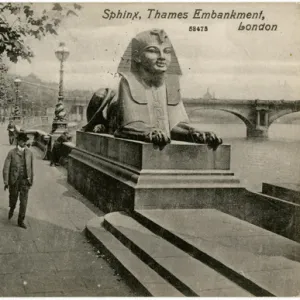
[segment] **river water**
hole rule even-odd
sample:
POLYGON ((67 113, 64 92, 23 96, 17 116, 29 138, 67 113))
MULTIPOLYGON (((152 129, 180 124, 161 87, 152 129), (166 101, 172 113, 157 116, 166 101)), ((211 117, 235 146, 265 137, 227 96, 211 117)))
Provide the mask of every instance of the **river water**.
MULTIPOLYGON (((262 182, 281 183, 300 183, 300 125, 291 124, 273 124, 269 129, 269 137, 267 140, 255 139, 246 139, 246 128, 244 124, 201 124, 197 123, 192 125, 201 130, 213 131, 219 136, 223 138, 224 144, 231 144, 231 168, 244 186, 249 189, 255 191, 261 191, 262 182)), ((46 132, 50 131, 50 126, 43 128, 46 132)), ((75 135, 75 129, 71 130, 71 132, 75 135)), ((73 142, 75 142, 75 137, 74 135, 73 142)))
POLYGON ((223 138, 224 144, 231 144, 231 168, 240 180, 243 185, 247 188, 254 191, 261 191, 261 186, 262 182, 280 183, 300 183, 300 125, 280 124, 273 124, 269 129, 269 137, 267 140, 257 139, 246 139, 246 128, 244 124, 192 124, 201 130, 208 130, 213 131, 218 135, 223 138))

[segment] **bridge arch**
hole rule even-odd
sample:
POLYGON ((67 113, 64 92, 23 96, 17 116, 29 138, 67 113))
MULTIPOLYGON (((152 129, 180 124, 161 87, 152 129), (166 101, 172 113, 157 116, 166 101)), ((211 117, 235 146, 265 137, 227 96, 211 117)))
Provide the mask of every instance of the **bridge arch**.
POLYGON ((286 115, 291 114, 298 113, 299 115, 299 119, 300 117, 299 111, 294 111, 293 109, 289 108, 286 109, 278 111, 273 112, 275 113, 270 113, 269 120, 269 126, 271 126, 273 122, 280 118, 286 115))
POLYGON ((240 112, 228 109, 223 108, 205 107, 201 107, 190 110, 186 110, 190 118, 194 112, 199 111, 207 110, 222 111, 233 115, 237 117, 241 120, 242 120, 244 124, 245 124, 247 128, 251 128, 255 126, 247 117, 240 113, 240 112))

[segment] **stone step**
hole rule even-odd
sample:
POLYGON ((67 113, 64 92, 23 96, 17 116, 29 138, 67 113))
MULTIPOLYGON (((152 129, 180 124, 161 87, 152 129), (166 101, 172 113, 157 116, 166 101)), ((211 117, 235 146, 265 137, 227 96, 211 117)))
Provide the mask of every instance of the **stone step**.
POLYGON ((225 213, 227 213, 257 226, 273 232, 300 243, 300 204, 294 203, 269 195, 256 192, 247 191, 243 198, 241 198, 244 200, 239 202, 240 198, 234 202, 235 206, 231 206, 229 210, 219 209, 220 206, 216 207, 217 209, 221 210, 225 213))
POLYGON ((135 219, 153 232, 159 235, 207 265, 213 268, 222 274, 240 284, 253 294, 258 295, 271 295, 283 297, 296 296, 300 294, 300 244, 224 213, 213 209, 188 209, 160 210, 143 210, 134 212, 135 219))
POLYGON ((109 232, 102 226, 104 218, 102 217, 96 217, 88 222, 86 229, 86 235, 94 244, 94 245, 108 256, 113 266, 126 280, 134 289, 140 291, 141 294, 146 296, 163 297, 181 297, 185 296, 182 294, 169 283, 143 262, 109 232))
MULTIPOLYGON (((149 230, 125 213, 120 212, 116 212, 105 215, 104 223, 104 227, 112 233, 116 237, 144 262, 169 282, 185 296, 203 296, 212 297, 231 296, 248 297, 253 295, 241 287, 237 284, 201 262, 149 230)), ((142 274, 139 278, 142 278, 142 274)))
POLYGON ((270 183, 263 183, 262 186, 262 193, 271 196, 282 199, 289 202, 300 204, 300 185, 289 183, 272 184, 270 183))

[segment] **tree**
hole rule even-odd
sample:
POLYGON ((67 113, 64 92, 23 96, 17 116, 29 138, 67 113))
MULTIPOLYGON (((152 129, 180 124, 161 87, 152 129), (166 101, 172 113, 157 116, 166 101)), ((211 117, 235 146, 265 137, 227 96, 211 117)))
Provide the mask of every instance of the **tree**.
POLYGON ((0 104, 3 101, 5 101, 7 96, 7 84, 6 80, 5 75, 7 71, 7 68, 5 64, 0 60, 0 104))
POLYGON ((8 69, 6 65, 2 62, 0 57, 0 108, 2 109, 2 113, 7 110, 10 104, 11 104, 14 97, 13 83, 12 79, 8 77, 7 71, 8 69))
POLYGON ((26 44, 26 37, 32 37, 40 40, 47 35, 57 35, 57 31, 63 19, 72 15, 77 15, 75 11, 81 9, 81 6, 77 4, 70 4, 66 3, 62 4, 57 3, 51 4, 47 4, 49 9, 40 9, 39 5, 28 3, 0 3, 0 59, 5 53, 9 60, 15 63, 20 59, 25 59, 29 61, 35 55, 29 45, 26 44))

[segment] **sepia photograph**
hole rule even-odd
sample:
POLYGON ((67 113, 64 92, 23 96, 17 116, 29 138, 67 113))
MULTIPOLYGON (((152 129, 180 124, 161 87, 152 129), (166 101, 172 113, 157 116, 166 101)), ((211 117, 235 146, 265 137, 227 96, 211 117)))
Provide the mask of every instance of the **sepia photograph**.
POLYGON ((3 181, 0 196, 0 297, 296 297, 300 294, 300 3, 260 3, 232 2, 222 3, 196 2, 144 3, 0 2, 0 161, 3 181))

